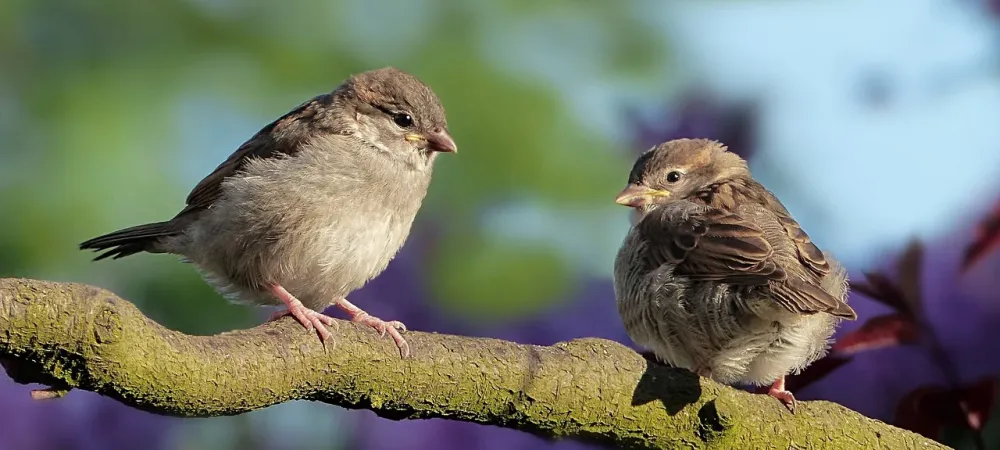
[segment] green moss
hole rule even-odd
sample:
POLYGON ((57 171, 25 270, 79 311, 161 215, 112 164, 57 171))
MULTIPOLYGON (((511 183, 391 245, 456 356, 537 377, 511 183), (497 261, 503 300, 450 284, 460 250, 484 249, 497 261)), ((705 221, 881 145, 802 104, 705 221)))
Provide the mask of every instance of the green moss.
POLYGON ((600 339, 579 339, 550 347, 530 346, 495 340, 412 332, 407 334, 414 356, 400 361, 394 345, 365 327, 343 321, 335 332, 337 347, 326 353, 312 333, 306 333, 291 319, 213 336, 191 336, 168 330, 145 318, 134 305, 88 286, 0 278, 0 356, 13 361, 14 379, 56 385, 56 392, 71 387, 97 392, 142 410, 182 417, 205 417, 239 414, 295 399, 317 400, 349 408, 365 408, 392 419, 439 417, 509 427, 552 438, 577 438, 624 448, 694 448, 717 449, 770 448, 946 448, 916 435, 867 418, 827 402, 803 402, 794 416, 770 397, 749 394, 698 378, 689 372, 651 364, 623 345, 600 339))

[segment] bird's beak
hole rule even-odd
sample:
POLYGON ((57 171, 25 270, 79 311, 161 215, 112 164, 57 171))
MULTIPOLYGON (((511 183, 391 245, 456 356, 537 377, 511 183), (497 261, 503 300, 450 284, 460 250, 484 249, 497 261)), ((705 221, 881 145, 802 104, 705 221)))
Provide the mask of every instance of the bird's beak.
POLYGON ((448 132, 448 131, 442 128, 437 128, 426 134, 409 133, 404 137, 408 141, 426 141, 428 150, 439 152, 457 153, 457 146, 453 139, 448 132))
POLYGON ((629 184, 620 192, 615 201, 617 204, 634 208, 644 206, 652 203, 653 199, 659 197, 667 197, 671 195, 669 191, 651 189, 644 186, 633 184, 629 184))

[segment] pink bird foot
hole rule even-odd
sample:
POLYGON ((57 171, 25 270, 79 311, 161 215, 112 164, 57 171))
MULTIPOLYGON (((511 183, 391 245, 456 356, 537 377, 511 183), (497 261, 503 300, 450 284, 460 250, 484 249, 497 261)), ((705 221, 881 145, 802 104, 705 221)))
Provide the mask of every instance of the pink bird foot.
POLYGON ((286 305, 287 309, 275 312, 268 319, 269 322, 280 318, 289 315, 293 316, 300 324, 308 330, 315 330, 317 333, 326 351, 326 342, 333 339, 333 337, 327 326, 337 326, 335 319, 313 310, 305 306, 296 298, 280 285, 273 285, 270 289, 271 293, 279 299, 286 305))
POLYGON ((772 384, 767 394, 777 399, 781 402, 793 413, 794 413, 797 402, 793 394, 789 391, 785 389, 785 377, 782 376, 772 384))
POLYGON ((379 318, 372 316, 363 310, 354 305, 345 299, 341 299, 335 304, 350 316, 351 321, 366 325, 374 328, 383 337, 387 334, 393 339, 400 352, 401 358, 407 358, 410 352, 408 344, 399 332, 401 331, 406 332, 406 326, 402 323, 398 321, 385 321, 379 318))

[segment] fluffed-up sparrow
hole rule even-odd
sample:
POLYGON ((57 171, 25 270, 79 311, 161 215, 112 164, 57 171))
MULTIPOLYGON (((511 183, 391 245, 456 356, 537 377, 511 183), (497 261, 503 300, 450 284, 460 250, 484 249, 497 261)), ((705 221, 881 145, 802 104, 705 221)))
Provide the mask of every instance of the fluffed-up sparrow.
POLYGON ((623 241, 614 264, 615 291, 620 314, 631 339, 668 364, 690 370, 723 383, 771 384, 769 393, 794 410, 795 397, 785 389, 785 375, 798 372, 827 353, 835 327, 842 319, 856 320, 856 312, 847 304, 848 282, 846 270, 829 254, 820 250, 770 191, 753 179, 745 161, 718 142, 704 139, 678 139, 655 146, 638 158, 616 203, 634 208, 639 217, 623 241))

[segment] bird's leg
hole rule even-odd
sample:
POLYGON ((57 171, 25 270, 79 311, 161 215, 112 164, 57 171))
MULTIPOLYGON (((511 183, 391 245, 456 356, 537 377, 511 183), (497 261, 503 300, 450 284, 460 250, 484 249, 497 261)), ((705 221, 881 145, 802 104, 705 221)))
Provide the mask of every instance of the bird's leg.
POLYGON ((796 400, 793 394, 785 388, 785 376, 780 376, 771 386, 767 394, 777 399, 783 403, 790 411, 794 413, 796 404, 796 400))
POLYGON ((275 284, 269 288, 271 293, 285 304, 287 309, 273 313, 268 319, 268 321, 273 321, 290 314, 303 326, 308 330, 315 330, 319 336, 325 350, 327 340, 332 339, 332 335, 326 326, 337 326, 335 319, 313 310, 305 306, 282 286, 275 284))
POLYGON ((350 316, 351 321, 370 326, 380 333, 383 337, 387 334, 393 339, 399 350, 401 357, 405 358, 409 356, 409 347, 407 343, 400 333, 400 331, 406 331, 405 325, 398 321, 385 321, 377 317, 373 316, 346 300, 346 298, 341 298, 336 301, 336 305, 350 316))

